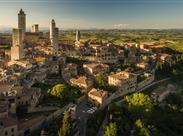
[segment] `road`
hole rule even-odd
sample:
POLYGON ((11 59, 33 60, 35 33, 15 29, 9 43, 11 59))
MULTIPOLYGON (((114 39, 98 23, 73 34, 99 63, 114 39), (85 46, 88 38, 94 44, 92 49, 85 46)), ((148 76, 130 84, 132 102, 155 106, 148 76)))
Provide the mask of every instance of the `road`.
POLYGON ((87 103, 87 99, 84 100, 77 105, 76 112, 76 117, 78 120, 78 124, 79 122, 78 126, 79 132, 79 136, 85 136, 86 134, 87 119, 87 115, 88 115, 86 111, 89 109, 89 108, 86 103, 87 103))

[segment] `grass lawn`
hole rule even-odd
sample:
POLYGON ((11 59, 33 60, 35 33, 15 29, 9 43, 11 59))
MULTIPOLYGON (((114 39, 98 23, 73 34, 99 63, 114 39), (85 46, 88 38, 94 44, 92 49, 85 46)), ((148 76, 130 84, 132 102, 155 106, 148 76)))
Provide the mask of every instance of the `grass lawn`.
POLYGON ((179 52, 183 52, 183 43, 177 43, 179 44, 167 45, 166 47, 170 48, 171 49, 179 52))

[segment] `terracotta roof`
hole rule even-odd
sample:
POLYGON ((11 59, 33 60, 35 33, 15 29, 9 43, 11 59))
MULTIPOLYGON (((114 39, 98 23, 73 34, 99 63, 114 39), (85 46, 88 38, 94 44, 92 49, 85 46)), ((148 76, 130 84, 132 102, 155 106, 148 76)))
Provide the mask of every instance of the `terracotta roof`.
POLYGON ((147 66, 148 64, 149 63, 142 61, 144 62, 137 63, 137 66, 147 66))
POLYGON ((150 46, 150 48, 163 48, 165 46, 161 45, 154 45, 150 46))
POLYGON ((36 57, 35 60, 37 62, 44 62, 45 61, 45 57, 36 57))
POLYGON ((17 93, 23 90, 25 88, 22 86, 16 86, 12 88, 12 90, 16 90, 17 92, 17 93))
POLYGON ((12 87, 12 85, 2 83, 1 85, 0 83, 0 92, 3 92, 8 91, 6 92, 11 91, 12 87))
POLYGON ((77 83, 82 84, 87 84, 87 78, 88 77, 82 76, 76 79, 73 78, 69 80, 72 81, 70 82, 77 84, 77 83))
POLYGON ((128 79, 133 76, 134 76, 136 75, 125 71, 122 71, 120 72, 109 76, 115 78, 116 78, 120 80, 124 80, 128 79))
POLYGON ((89 95, 93 95, 99 97, 105 97, 107 95, 107 91, 96 89, 94 88, 89 91, 89 95))
POLYGON ((99 67, 110 67, 106 64, 101 64, 95 63, 91 63, 89 64, 84 64, 84 67, 94 68, 99 67))

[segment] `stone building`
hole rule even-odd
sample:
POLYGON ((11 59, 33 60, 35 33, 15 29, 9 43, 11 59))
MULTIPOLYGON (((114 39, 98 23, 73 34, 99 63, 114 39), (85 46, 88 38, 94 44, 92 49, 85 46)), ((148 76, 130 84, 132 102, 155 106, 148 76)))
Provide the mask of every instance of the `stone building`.
POLYGON ((171 84, 166 85, 168 86, 162 86, 158 87, 155 91, 152 92, 151 96, 155 102, 159 103, 163 101, 169 94, 176 93, 176 87, 173 85, 171 84))
POLYGON ((70 83, 73 85, 75 85, 81 88, 88 89, 91 87, 92 87, 93 83, 93 80, 90 78, 88 78, 84 76, 81 76, 77 78, 72 78, 70 79, 70 83))
POLYGON ((97 105, 102 105, 104 102, 108 97, 108 92, 106 91, 93 88, 88 92, 88 99, 97 105))
POLYGON ((37 24, 36 24, 32 25, 32 27, 31 32, 34 33, 38 33, 39 31, 39 25, 37 24))
POLYGON ((24 57, 23 44, 23 34, 24 36, 22 29, 13 29, 12 39, 13 43, 12 47, 11 48, 11 58, 12 62, 14 60, 19 60, 23 58, 24 57))
POLYGON ((92 63, 88 64, 84 64, 83 67, 86 73, 88 73, 90 75, 95 75, 99 73, 105 73, 109 72, 109 66, 106 64, 92 63))
POLYGON ((26 15, 22 9, 21 8, 18 14, 18 28, 23 30, 22 31, 24 34, 26 31, 26 15))
POLYGON ((137 85, 137 75, 135 74, 124 71, 121 71, 121 72, 114 74, 108 76, 108 84, 114 86, 118 87, 120 89, 118 90, 129 92, 131 92, 135 90, 137 85))
POLYGON ((97 62, 100 63, 116 63, 118 60, 118 54, 117 49, 113 46, 109 44, 105 45, 94 44, 96 45, 91 45, 91 46, 93 50, 91 53, 92 56, 91 61, 97 62))
POLYGON ((0 135, 3 136, 18 136, 18 122, 17 124, 18 121, 14 118, 9 116, 7 117, 0 118, 0 135))
POLYGON ((77 31, 76 32, 76 41, 80 41, 80 35, 81 37, 80 32, 79 30, 77 31))
POLYGON ((57 27, 56 26, 55 20, 53 19, 52 18, 50 25, 50 38, 51 46, 53 47, 53 51, 56 52, 58 51, 58 44, 59 38, 58 40, 59 36, 59 28, 57 27))

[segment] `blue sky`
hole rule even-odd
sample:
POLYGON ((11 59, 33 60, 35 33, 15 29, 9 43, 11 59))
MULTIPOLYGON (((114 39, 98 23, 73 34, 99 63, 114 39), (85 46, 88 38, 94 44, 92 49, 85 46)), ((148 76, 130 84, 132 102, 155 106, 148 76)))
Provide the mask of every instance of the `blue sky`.
POLYGON ((49 27, 49 23, 52 18, 56 19, 57 26, 61 29, 74 28, 78 29, 89 28, 121 28, 119 29, 127 28, 131 29, 144 28, 159 28, 163 29, 172 28, 183 28, 183 0, 0 0, 0 27, 3 26, 17 27, 17 14, 20 8, 24 10, 27 16, 27 27, 30 27, 32 24, 37 23, 42 27, 49 27))

